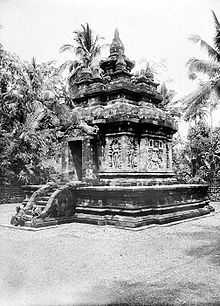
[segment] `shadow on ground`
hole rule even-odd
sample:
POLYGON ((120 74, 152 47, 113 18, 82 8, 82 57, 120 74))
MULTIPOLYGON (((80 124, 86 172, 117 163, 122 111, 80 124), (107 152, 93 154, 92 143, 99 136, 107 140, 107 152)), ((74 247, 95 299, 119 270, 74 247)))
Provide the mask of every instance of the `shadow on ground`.
POLYGON ((179 235, 184 236, 191 236, 193 240, 201 241, 201 245, 193 247, 186 251, 186 255, 191 256, 194 258, 203 259, 205 259, 209 261, 213 264, 219 267, 220 267, 220 226, 206 229, 208 228, 200 227, 203 229, 200 231, 195 233, 195 232, 190 234, 188 233, 186 234, 182 233, 179 235))
POLYGON ((103 294, 103 290, 105 292, 105 296, 109 296, 111 301, 100 305, 112 306, 117 305, 126 305, 130 306, 141 305, 153 306, 190 305, 219 305, 219 302, 203 302, 199 298, 199 293, 206 291, 206 283, 201 283, 197 284, 190 282, 174 282, 172 288, 169 281, 167 284, 166 280, 150 283, 152 284, 137 282, 138 283, 120 282, 115 282, 113 286, 107 292, 105 287, 94 287, 93 291, 96 295, 103 294), (194 297, 191 301, 192 303, 189 302, 192 296, 194 297), (198 294, 198 299, 195 298, 198 294))

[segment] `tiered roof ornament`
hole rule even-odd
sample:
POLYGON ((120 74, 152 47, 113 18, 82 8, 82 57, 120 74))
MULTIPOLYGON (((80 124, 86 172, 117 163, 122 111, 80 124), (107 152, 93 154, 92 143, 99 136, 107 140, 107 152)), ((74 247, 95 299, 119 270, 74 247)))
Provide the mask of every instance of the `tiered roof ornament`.
POLYGON ((121 53, 124 54, 124 46, 119 36, 119 32, 118 28, 116 28, 114 33, 114 37, 110 46, 110 55, 113 55, 121 53))
POLYGON ((119 36, 119 32, 117 28, 115 30, 114 37, 110 46, 110 53, 109 57, 105 60, 101 61, 100 66, 103 70, 104 71, 104 75, 108 75, 114 78, 119 76, 118 71, 120 71, 120 76, 127 77, 125 78, 129 78, 133 75, 129 74, 134 67, 135 63, 126 57, 124 53, 125 49, 123 44, 119 36))
POLYGON ((134 68, 135 63, 126 57, 124 45, 120 38, 118 29, 116 28, 114 33, 114 37, 110 46, 110 53, 108 57, 100 62, 96 67, 82 69, 77 77, 73 81, 71 86, 73 103, 79 105, 82 101, 85 106, 87 102, 89 105, 100 104, 104 104, 119 98, 126 98, 127 103, 131 105, 138 103, 142 103, 141 101, 149 102, 157 105, 161 102, 162 98, 157 91, 158 84, 154 82, 154 76, 149 64, 147 64, 146 69, 142 69, 137 75, 133 75, 130 71, 134 68))
POLYGON ((122 51, 120 51, 117 62, 116 63, 116 71, 121 70, 126 70, 124 71, 128 70, 126 69, 127 67, 125 66, 127 66, 123 56, 122 51))
POLYGON ((146 66, 145 75, 146 77, 152 81, 154 81, 154 76, 153 72, 150 67, 149 62, 148 62, 146 66))

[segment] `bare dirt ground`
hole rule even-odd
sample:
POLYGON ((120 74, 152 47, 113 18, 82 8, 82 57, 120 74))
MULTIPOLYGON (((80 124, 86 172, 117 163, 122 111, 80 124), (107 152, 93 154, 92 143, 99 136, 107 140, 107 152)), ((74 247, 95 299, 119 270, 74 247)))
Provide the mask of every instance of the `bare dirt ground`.
MULTIPOLYGON (((220 203, 213 203, 217 211, 211 216, 176 224, 171 226, 151 227, 141 231, 129 231, 107 226, 100 226, 81 224, 67 224, 40 231, 28 231, 4 227, 0 226, 0 306, 61 305, 215 305, 220 305, 220 203)), ((8 223, 11 213, 16 205, 0 205, 0 224, 8 223)))

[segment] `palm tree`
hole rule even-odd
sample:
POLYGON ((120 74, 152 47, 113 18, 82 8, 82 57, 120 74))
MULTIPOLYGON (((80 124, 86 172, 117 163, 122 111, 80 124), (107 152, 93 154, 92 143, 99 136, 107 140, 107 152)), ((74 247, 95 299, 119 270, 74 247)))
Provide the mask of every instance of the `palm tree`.
POLYGON ((200 122, 204 122, 205 124, 207 120, 206 120, 208 115, 208 111, 206 105, 201 103, 195 107, 195 104, 192 105, 192 106, 185 110, 184 119, 186 121, 190 123, 190 126, 193 122, 195 126, 200 122))
POLYGON ((173 90, 168 89, 165 82, 163 81, 159 89, 159 93, 162 95, 163 99, 163 100, 160 105, 161 107, 166 109, 167 106, 170 106, 170 104, 172 100, 176 94, 177 93, 173 90))
MULTIPOLYGON (((2 61, 3 55, 3 46, 0 42, 0 66, 2 61)), ((1 30, 2 26, 0 23, 0 28, 1 30)))
POLYGON ((202 84, 200 84, 199 88, 184 98, 182 99, 183 107, 183 111, 185 111, 185 118, 188 121, 194 117, 196 123, 197 119, 204 119, 207 115, 207 111, 209 111, 210 121, 210 152, 209 150, 210 158, 210 167, 212 175, 216 172, 214 171, 215 165, 215 159, 213 147, 213 137, 212 114, 213 110, 216 108, 219 102, 220 94, 220 23, 213 10, 212 12, 215 28, 215 35, 213 41, 215 46, 212 46, 202 39, 199 35, 195 34, 190 36, 188 39, 194 43, 200 44, 200 47, 206 51, 211 61, 192 58, 188 61, 188 65, 189 77, 193 79, 197 77, 197 73, 203 73, 208 77, 208 81, 207 81, 202 84))
POLYGON ((205 49, 211 61, 203 60, 192 58, 188 61, 187 66, 188 64, 189 78, 194 79, 197 73, 202 73, 208 76, 208 81, 204 82, 199 88, 192 93, 182 99, 183 109, 187 110, 197 108, 201 108, 201 104, 204 108, 205 105, 209 106, 210 113, 210 117, 212 116, 212 112, 216 105, 210 98, 210 93, 216 102, 220 97, 220 24, 213 10, 212 12, 216 31, 214 38, 214 47, 213 47, 203 40, 198 34, 190 35, 189 40, 195 43, 199 43, 202 49, 205 49))
MULTIPOLYGON (((3 47, 3 46, 0 42, 0 51, 3 47)), ((0 23, 0 28, 1 30, 2 26, 0 23)))
POLYGON ((91 66, 94 62, 95 58, 100 54, 103 45, 99 45, 99 41, 104 38, 97 35, 94 36, 93 32, 88 23, 85 25, 81 25, 82 29, 73 32, 74 36, 74 44, 65 44, 60 48, 60 52, 68 51, 73 52, 76 56, 76 60, 69 60, 62 64, 60 68, 60 72, 63 72, 67 68, 69 68, 69 78, 77 74, 77 72, 83 68, 87 68, 91 66))
MULTIPOLYGON (((198 92, 200 88, 183 99, 186 99, 181 107, 181 111, 184 115, 183 114, 183 119, 188 122, 191 126, 192 122, 195 126, 200 122, 207 122, 207 119, 210 114, 210 108, 207 107, 208 95, 202 98, 197 98, 197 92, 198 92), (192 98, 196 97, 194 101, 192 103, 192 98)), ((200 82, 199 86, 202 87, 204 86, 204 82, 200 82)), ((208 102, 209 106, 213 105, 213 102, 208 102)), ((211 100, 214 98, 212 94, 210 94, 211 100)))

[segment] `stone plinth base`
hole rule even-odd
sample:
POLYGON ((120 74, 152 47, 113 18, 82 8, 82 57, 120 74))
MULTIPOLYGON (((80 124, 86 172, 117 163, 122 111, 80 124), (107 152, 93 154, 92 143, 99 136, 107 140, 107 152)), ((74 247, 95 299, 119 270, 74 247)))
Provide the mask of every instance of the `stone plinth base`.
POLYGON ((75 192, 76 200, 75 221, 103 225, 113 225, 121 227, 128 227, 132 228, 154 224, 163 224, 180 220, 201 216, 209 213, 214 210, 209 204, 207 196, 207 186, 199 185, 178 185, 164 186, 136 186, 132 187, 110 186, 100 186, 84 187, 78 188, 75 192))

